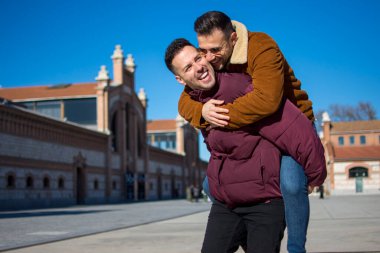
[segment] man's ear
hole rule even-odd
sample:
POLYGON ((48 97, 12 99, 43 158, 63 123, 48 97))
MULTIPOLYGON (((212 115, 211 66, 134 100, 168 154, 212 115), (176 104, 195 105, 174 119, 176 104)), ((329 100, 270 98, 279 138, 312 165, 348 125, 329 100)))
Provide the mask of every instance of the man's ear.
POLYGON ((230 40, 233 46, 235 45, 238 39, 237 33, 236 32, 232 32, 230 38, 230 40))
POLYGON ((186 86, 186 84, 182 78, 180 76, 176 75, 175 76, 175 77, 177 81, 178 82, 183 85, 186 86))

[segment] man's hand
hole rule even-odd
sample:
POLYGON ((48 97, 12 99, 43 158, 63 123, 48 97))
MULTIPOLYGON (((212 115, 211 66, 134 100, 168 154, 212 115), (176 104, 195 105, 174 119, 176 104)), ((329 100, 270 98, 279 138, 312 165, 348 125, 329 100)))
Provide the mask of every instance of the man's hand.
POLYGON ((218 105, 221 105, 225 102, 222 100, 218 100, 212 99, 203 105, 202 111, 202 115, 205 120, 209 123, 215 127, 223 127, 228 125, 228 121, 231 117, 221 114, 224 113, 228 113, 229 111, 230 110, 218 107, 218 105))
POLYGON ((316 186, 310 186, 309 184, 308 188, 308 192, 310 195, 313 191, 315 187, 316 186))

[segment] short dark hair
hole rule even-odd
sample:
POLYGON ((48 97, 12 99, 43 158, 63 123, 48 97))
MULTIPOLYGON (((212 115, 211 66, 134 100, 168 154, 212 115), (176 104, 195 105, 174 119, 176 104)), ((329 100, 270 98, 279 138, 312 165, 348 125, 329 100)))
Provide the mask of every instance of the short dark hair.
POLYGON ((194 47, 189 41, 183 38, 178 38, 171 42, 167 48, 165 54, 165 62, 168 69, 174 74, 176 74, 173 67, 172 62, 175 56, 182 51, 182 49, 186 46, 190 46, 194 47))
POLYGON ((230 18, 224 13, 219 11, 209 11, 197 18, 194 24, 194 28, 195 32, 199 35, 210 35, 215 29, 220 30, 224 33, 226 37, 229 37, 231 33, 235 31, 230 18))

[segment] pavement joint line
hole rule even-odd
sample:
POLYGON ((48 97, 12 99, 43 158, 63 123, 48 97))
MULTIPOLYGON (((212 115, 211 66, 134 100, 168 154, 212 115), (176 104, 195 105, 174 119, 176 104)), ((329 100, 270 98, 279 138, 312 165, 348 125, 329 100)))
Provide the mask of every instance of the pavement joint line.
POLYGON ((328 215, 331 219, 334 219, 334 215, 333 212, 332 214, 330 210, 326 209, 326 205, 324 202, 323 205, 325 208, 325 210, 328 215))
POLYGON ((191 213, 184 214, 170 217, 171 218, 165 218, 159 219, 152 221, 143 222, 138 224, 124 226, 120 227, 116 227, 100 231, 89 233, 79 234, 57 239, 47 240, 42 241, 19 246, 2 249, 0 249, 0 252, 12 251, 16 250, 30 247, 37 246, 64 241, 89 236, 116 231, 126 229, 137 227, 160 222, 175 219, 192 215, 205 212, 209 212, 209 210, 198 210, 200 211, 195 211, 191 213))

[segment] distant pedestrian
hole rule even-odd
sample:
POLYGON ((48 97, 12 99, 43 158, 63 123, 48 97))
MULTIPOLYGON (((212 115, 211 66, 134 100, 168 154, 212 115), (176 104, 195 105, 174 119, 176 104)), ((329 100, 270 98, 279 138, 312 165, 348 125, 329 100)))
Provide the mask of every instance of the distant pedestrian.
POLYGON ((195 189, 193 185, 191 185, 190 188, 191 198, 191 202, 193 202, 195 198, 195 189))
POLYGON ((188 201, 192 202, 193 200, 193 186, 191 185, 192 186, 188 186, 186 189, 186 196, 188 201))
POLYGON ((321 187, 320 185, 318 189, 320 194, 320 199, 324 199, 324 187, 322 184, 321 187))
POLYGON ((193 189, 194 196, 193 194, 195 201, 196 202, 198 202, 199 197, 200 193, 199 194, 199 189, 196 185, 193 189))

